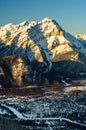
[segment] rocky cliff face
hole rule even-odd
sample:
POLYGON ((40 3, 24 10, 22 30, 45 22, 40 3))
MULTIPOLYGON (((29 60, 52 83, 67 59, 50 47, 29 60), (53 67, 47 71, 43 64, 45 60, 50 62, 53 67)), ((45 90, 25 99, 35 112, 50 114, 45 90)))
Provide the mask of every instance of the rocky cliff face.
POLYGON ((19 86, 23 86, 31 83, 31 77, 30 79, 31 75, 30 77, 31 68, 24 59, 19 56, 15 56, 11 55, 13 56, 3 57, 5 58, 0 58, 0 65, 2 69, 0 77, 0 85, 1 83, 3 87, 19 86))
MULTIPOLYGON (((47 18, 38 23, 34 22, 24 22, 20 24, 16 25, 10 24, 0 27, 0 57, 8 56, 12 56, 11 62, 15 61, 17 60, 14 60, 12 55, 20 56, 21 58, 20 58, 22 61, 22 58, 27 62, 25 66, 25 62, 24 62, 20 65, 24 67, 18 67, 20 70, 19 70, 11 65, 11 70, 12 68, 11 74, 14 78, 20 82, 22 81, 18 78, 17 71, 19 72, 19 76, 20 78, 22 74, 21 70, 26 71, 24 69, 28 66, 31 68, 30 73, 30 77, 32 81, 38 84, 42 83, 42 82, 45 78, 46 77, 49 81, 54 80, 58 80, 58 77, 60 77, 64 75, 67 77, 71 77, 76 75, 80 75, 82 73, 86 74, 86 43, 84 40, 82 41, 75 38, 75 37, 68 33, 63 30, 56 21, 48 18, 47 18)), ((18 63, 19 62, 16 62, 16 67, 18 63)), ((0 63, 0 65, 2 60, 1 58, 0 63)), ((20 84, 22 83, 17 83, 20 84)))

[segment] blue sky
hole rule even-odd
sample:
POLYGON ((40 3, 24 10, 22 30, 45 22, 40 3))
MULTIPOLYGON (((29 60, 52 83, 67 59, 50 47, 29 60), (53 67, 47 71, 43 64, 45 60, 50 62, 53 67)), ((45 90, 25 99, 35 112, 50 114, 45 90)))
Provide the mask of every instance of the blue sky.
POLYGON ((56 20, 60 25, 62 27, 67 31, 73 34, 86 33, 86 0, 0 0, 0 26, 10 23, 17 24, 24 21, 39 21, 45 18, 46 17, 48 17, 56 20))

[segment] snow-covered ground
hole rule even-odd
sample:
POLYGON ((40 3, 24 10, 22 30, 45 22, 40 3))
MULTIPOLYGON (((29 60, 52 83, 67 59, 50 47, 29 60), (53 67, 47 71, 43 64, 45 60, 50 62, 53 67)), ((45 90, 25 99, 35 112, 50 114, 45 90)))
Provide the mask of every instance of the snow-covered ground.
MULTIPOLYGON (((29 121, 35 121, 36 125, 38 124, 42 124, 42 125, 46 126, 47 123, 48 127, 47 125, 48 130, 50 128, 53 130, 60 128, 62 127, 60 126, 64 126, 64 129, 74 130, 75 129, 79 130, 78 129, 80 126, 80 130, 82 128, 86 129, 86 96, 84 95, 79 94, 76 96, 66 96, 58 98, 46 98, 30 99, 24 100, 24 99, 19 101, 15 100, 11 100, 13 99, 11 98, 8 100, 1 100, 0 103, 0 115, 4 115, 5 116, 21 122, 21 124, 25 125, 24 122, 28 122, 27 124, 28 128, 33 126, 30 126, 29 121)), ((37 125, 36 127, 38 127, 37 125)), ((40 127, 41 129, 41 126, 40 127)))
MULTIPOLYGON (((41 87, 33 86, 25 86, 21 88, 9 88, 8 93, 6 88, 0 88, 0 119, 3 123, 4 118, 2 119, 1 117, 9 118, 11 121, 11 119, 18 122, 26 128, 26 127, 30 130, 34 129, 37 130, 39 129, 44 130, 58 130, 62 129, 67 130, 85 130, 86 128, 86 81, 85 79, 79 80, 72 80, 71 83, 69 78, 66 79, 62 80, 61 83, 57 83, 53 85, 49 86, 39 86, 41 87), (24 92, 25 90, 27 93, 24 92), (17 93, 14 92, 16 91, 17 93)), ((3 126, 4 128, 4 124, 2 124, 3 126)), ((83 73, 80 74, 83 75, 83 73)))

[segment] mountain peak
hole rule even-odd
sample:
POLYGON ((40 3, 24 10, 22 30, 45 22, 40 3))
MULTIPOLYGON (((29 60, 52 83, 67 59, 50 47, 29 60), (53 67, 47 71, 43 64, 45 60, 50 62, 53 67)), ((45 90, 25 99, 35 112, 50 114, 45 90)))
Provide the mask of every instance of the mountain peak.
MULTIPOLYGON (((63 30, 59 24, 54 20, 51 19, 47 17, 46 18, 39 22, 38 23, 34 21, 30 22, 26 21, 23 21, 22 23, 15 25, 11 24, 11 23, 6 25, 1 28, 0 29, 0 39, 1 43, 4 43, 4 45, 13 45, 14 49, 12 53, 15 54, 16 50, 15 47, 17 47, 26 48, 27 46, 31 48, 32 52, 31 51, 31 55, 33 51, 35 58, 35 59, 39 61, 39 62, 43 62, 44 61, 41 52, 42 49, 48 49, 52 54, 52 59, 49 52, 48 54, 50 58, 50 60, 53 60, 54 56, 58 54, 58 52, 60 53, 64 51, 64 47, 63 44, 66 43, 68 44, 68 42, 72 44, 72 46, 76 48, 76 50, 84 54, 86 54, 86 50, 79 40, 75 38, 75 37, 63 30), (63 50, 60 48, 61 46, 63 49, 63 50), (60 47, 58 46, 59 44, 60 46, 60 47), (54 48, 58 48, 56 49, 54 48), (58 49, 59 48, 59 51, 58 49)), ((18 51, 17 52, 18 54, 18 51)))
POLYGON ((8 29, 14 26, 12 23, 9 23, 5 25, 0 28, 7 29, 8 29))
POLYGON ((42 23, 47 22, 51 22, 53 20, 47 17, 45 18, 41 21, 42 23))
POLYGON ((28 25, 30 23, 28 21, 24 21, 22 22, 18 25, 23 26, 28 25))

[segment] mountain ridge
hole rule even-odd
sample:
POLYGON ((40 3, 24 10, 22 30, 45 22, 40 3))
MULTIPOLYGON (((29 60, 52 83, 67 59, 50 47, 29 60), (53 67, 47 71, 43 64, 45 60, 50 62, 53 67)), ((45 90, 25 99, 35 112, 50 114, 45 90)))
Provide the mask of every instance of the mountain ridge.
POLYGON ((82 72, 86 73, 85 65, 86 63, 86 41, 82 40, 84 41, 79 40, 75 37, 68 33, 63 29, 61 27, 56 21, 48 18, 46 18, 40 22, 36 23, 37 22, 25 22, 25 21, 17 25, 15 25, 9 24, 0 28, 0 57, 16 55, 16 56, 20 56, 26 60, 29 67, 30 66, 31 67, 33 75, 32 77, 34 78, 34 74, 38 81, 39 80, 40 80, 42 76, 48 77, 49 80, 52 80, 50 76, 54 75, 54 78, 57 79, 59 75, 65 75, 62 73, 66 73, 67 75, 71 74, 71 71, 74 71, 73 74, 74 75, 80 74, 82 72), (75 71, 74 67, 76 68, 78 64, 80 65, 78 67, 75 71), (53 74, 56 73, 55 75, 53 74))

